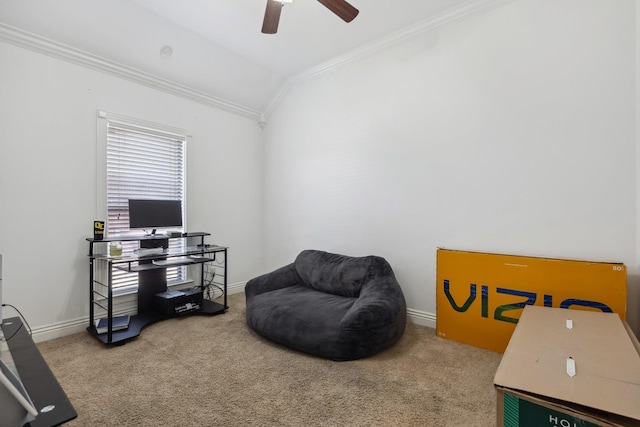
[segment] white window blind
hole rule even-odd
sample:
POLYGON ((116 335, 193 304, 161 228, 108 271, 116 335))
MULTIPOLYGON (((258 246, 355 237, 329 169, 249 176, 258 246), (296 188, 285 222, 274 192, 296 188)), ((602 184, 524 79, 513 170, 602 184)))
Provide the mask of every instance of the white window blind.
MULTIPOLYGON (((179 200, 183 202, 183 215, 185 215, 185 163, 186 133, 177 133, 170 131, 164 131, 160 125, 145 124, 141 125, 123 120, 114 119, 108 114, 106 120, 106 206, 107 237, 113 238, 128 236, 139 236, 152 230, 129 230, 128 199, 150 199, 179 200)), ((137 275, 116 270, 113 273, 113 289, 137 286, 137 275)), ((167 268, 167 279, 169 283, 184 280, 186 269, 182 267, 167 268)), ((122 244, 125 255, 138 248, 138 242, 124 242, 122 244)), ((170 239, 170 248, 177 248, 184 243, 180 239, 170 239)))

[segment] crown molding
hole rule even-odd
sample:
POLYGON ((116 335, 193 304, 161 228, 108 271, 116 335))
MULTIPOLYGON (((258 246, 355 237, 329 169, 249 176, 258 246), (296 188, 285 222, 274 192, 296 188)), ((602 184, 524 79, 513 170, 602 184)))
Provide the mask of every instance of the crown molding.
POLYGON ((305 80, 325 74, 345 65, 403 42, 425 33, 496 8, 517 0, 471 0, 465 4, 451 9, 392 34, 382 38, 300 72, 286 79, 279 89, 266 106, 264 114, 268 119, 275 110, 285 95, 292 87, 305 80))
POLYGON ((330 72, 338 68, 427 32, 515 1, 517 0, 471 0, 465 4, 446 11, 440 14, 329 60, 287 78, 268 103, 263 112, 228 101, 154 75, 98 56, 8 25, 0 22, 0 41, 120 78, 234 114, 254 120, 264 127, 268 119, 291 88, 304 81, 330 72))
POLYGON ((58 59, 101 72, 155 89, 192 101, 257 121, 261 115, 259 111, 222 99, 137 69, 120 64, 87 52, 19 29, 0 22, 0 41, 4 42, 58 59))

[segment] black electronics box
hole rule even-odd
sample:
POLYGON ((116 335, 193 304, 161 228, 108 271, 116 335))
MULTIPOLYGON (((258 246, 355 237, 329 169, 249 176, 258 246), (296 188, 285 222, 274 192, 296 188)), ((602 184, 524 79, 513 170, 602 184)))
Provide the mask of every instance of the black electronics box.
POLYGON ((176 315, 200 310, 202 305, 203 295, 202 290, 198 288, 192 288, 190 289, 168 291, 156 294, 154 296, 156 307, 159 312, 165 315, 176 315))

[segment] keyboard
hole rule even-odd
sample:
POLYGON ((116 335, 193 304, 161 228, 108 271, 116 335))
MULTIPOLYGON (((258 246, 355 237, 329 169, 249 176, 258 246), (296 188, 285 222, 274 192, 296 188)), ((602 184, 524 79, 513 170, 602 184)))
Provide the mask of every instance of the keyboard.
POLYGON ((178 257, 174 258, 170 258, 163 260, 154 260, 153 262, 155 265, 162 266, 180 265, 189 264, 194 262, 195 261, 190 258, 182 257, 178 257))

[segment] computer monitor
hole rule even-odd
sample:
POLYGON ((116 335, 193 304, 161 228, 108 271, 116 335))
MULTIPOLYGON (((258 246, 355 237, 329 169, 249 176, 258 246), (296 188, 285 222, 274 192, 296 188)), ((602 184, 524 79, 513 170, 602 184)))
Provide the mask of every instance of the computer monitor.
POLYGON ((153 229, 151 234, 155 234, 155 229, 160 228, 182 227, 182 200, 177 200, 138 199, 129 199, 129 229, 153 229))

